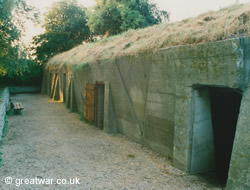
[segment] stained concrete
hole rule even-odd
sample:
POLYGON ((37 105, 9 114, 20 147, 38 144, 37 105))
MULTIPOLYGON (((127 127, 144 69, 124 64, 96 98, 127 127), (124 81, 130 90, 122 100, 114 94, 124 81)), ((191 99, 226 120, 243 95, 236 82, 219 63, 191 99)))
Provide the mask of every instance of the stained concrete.
POLYGON ((233 149, 231 158, 230 167, 227 184, 227 189, 233 190, 236 189, 250 189, 250 137, 250 132, 249 127, 250 119, 249 114, 250 116, 250 88, 247 88, 243 96, 243 99, 241 105, 240 112, 238 120, 236 132, 235 136, 233 149))
POLYGON ((214 136, 211 112, 211 107, 209 89, 207 88, 198 88, 193 91, 192 102, 193 106, 191 111, 193 114, 193 119, 191 128, 190 133, 191 138, 190 141, 192 148, 190 152, 189 159, 189 164, 188 172, 192 174, 203 173, 211 171, 215 168, 215 155, 214 136))

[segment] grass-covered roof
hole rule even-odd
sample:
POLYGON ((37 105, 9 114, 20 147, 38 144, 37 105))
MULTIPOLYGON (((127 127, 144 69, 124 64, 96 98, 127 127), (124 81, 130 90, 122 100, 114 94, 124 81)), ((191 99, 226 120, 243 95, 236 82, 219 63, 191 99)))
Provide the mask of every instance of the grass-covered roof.
POLYGON ((93 63, 99 60, 108 59, 112 59, 119 56, 128 55, 135 55, 141 52, 150 51, 155 51, 162 48, 179 45, 183 45, 203 43, 227 39, 250 34, 250 4, 246 4, 244 5, 236 5, 225 8, 218 11, 212 11, 202 14, 195 18, 186 19, 178 22, 170 23, 165 23, 137 30, 130 30, 122 34, 102 39, 93 43, 83 44, 76 47, 64 53, 57 55, 49 60, 47 66, 61 66, 65 64, 73 65, 80 64, 93 63))

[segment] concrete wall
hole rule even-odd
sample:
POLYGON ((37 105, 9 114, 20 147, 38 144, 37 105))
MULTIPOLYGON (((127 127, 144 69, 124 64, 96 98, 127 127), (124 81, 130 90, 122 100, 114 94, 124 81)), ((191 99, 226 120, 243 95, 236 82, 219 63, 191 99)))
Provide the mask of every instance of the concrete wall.
POLYGON ((41 87, 37 86, 24 86, 20 87, 22 86, 16 86, 18 87, 11 86, 13 87, 9 87, 9 91, 11 94, 15 94, 30 93, 40 93, 41 91, 41 87))
POLYGON ((199 86, 212 86, 236 88, 240 88, 243 83, 244 73, 242 72, 244 67, 243 56, 243 49, 240 43, 240 39, 235 40, 231 40, 201 45, 188 48, 189 47, 181 47, 177 53, 172 55, 177 57, 175 61, 176 65, 177 76, 176 95, 175 120, 174 159, 174 165, 179 168, 188 172, 190 155, 192 148, 190 140, 190 132, 192 128, 192 106, 191 101, 194 87, 199 86))
POLYGON ((0 140, 2 139, 3 127, 4 129, 5 121, 6 111, 7 111, 9 103, 9 89, 7 88, 6 87, 2 93, 2 96, 0 100, 0 140))
MULTIPOLYGON (((198 86, 207 86, 226 87, 243 90, 244 94, 243 103, 247 102, 250 96, 245 89, 248 84, 249 70, 249 56, 249 38, 242 38, 191 46, 178 46, 165 49, 161 49, 155 53, 143 53, 136 56, 126 56, 117 58, 114 60, 105 60, 79 67, 55 69, 55 68, 45 70, 43 85, 43 92, 49 94, 52 98, 65 101, 67 106, 73 111, 77 111, 83 114, 85 89, 84 86, 88 83, 94 83, 97 81, 105 81, 105 112, 104 131, 112 133, 120 133, 128 137, 134 141, 142 144, 166 156, 172 158, 175 166, 189 173, 190 154, 192 153, 192 142, 191 137, 193 112, 192 109, 192 100, 195 88, 198 86), (66 73, 66 98, 62 97, 64 86, 61 81, 63 81, 63 73, 66 73)), ((236 179, 242 182, 242 186, 249 185, 249 181, 244 181, 245 172, 238 172, 235 178, 233 169, 230 169, 230 173, 228 185, 230 187, 236 184, 236 179)), ((234 149, 232 159, 239 159, 235 155, 235 147, 240 146, 241 139, 238 125, 234 149)), ((244 149, 244 155, 249 155, 249 149, 244 149)), ((249 124, 245 123, 245 130, 249 131, 249 124)), ((240 116, 241 121, 244 113, 241 109, 240 116)), ((245 141, 249 144, 249 137, 245 136, 245 141)), ((249 156, 244 158, 249 162, 249 156)), ((242 167, 235 164, 235 168, 242 167)), ((246 168, 247 161, 244 165, 246 168)))
POLYGON ((232 190, 237 189, 241 190, 250 189, 250 156, 249 158, 250 152, 250 132, 249 128, 250 120, 249 114, 250 116, 250 88, 248 87, 243 97, 237 127, 232 154, 231 159, 230 165, 230 169, 227 184, 227 189, 228 189, 232 190))
POLYGON ((230 167, 227 184, 227 189, 231 190, 238 189, 250 189, 250 116, 250 87, 249 78, 250 71, 249 73, 250 65, 250 38, 243 38, 242 41, 242 46, 244 47, 243 51, 244 55, 244 67, 245 77, 243 86, 248 86, 244 90, 244 92, 239 115, 235 137, 233 149, 231 158, 230 167))

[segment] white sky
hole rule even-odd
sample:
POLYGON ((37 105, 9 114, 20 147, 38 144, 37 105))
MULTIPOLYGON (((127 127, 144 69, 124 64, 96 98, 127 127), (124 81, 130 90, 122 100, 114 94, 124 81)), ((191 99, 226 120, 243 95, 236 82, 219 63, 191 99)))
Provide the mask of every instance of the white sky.
POLYGON ((171 13, 170 14, 170 21, 177 21, 192 17, 198 16, 199 14, 207 12, 211 10, 218 10, 221 8, 229 6, 236 3, 236 2, 241 3, 250 3, 250 0, 151 0, 151 2, 153 2, 157 4, 160 8, 161 9, 166 10, 171 13))
MULTIPOLYGON (((219 10, 219 9, 233 4, 237 2, 240 3, 250 3, 250 0, 150 0, 150 2, 157 4, 160 9, 168 11, 170 14, 170 21, 172 22, 177 21, 191 17, 193 17, 197 16, 202 13, 212 10, 219 10)), ((32 37, 43 32, 43 31, 40 26, 34 26, 32 23, 28 22, 27 24, 26 37, 24 37, 24 40, 27 45, 30 41, 31 41, 32 37)), ((46 7, 50 6, 53 2, 59 1, 61 0, 26 0, 27 3, 36 7, 39 8, 42 14, 46 11, 46 7)), ((87 7, 91 6, 95 4, 95 0, 78 0, 79 3, 86 7, 87 7)))

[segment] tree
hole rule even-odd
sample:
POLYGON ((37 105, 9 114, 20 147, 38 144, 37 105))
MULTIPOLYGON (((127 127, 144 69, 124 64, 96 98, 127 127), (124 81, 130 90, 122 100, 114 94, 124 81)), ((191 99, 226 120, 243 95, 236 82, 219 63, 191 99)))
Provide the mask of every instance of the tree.
POLYGON ((157 6, 153 4, 148 3, 148 0, 133 0, 129 1, 123 0, 97 0, 97 4, 88 14, 89 18, 88 25, 93 33, 96 35, 114 35, 128 30, 129 29, 133 29, 142 28, 156 24, 158 24, 164 21, 168 20, 168 12, 159 10, 157 6))
POLYGON ((36 57, 38 62, 44 63, 51 57, 59 53, 69 50, 75 46, 80 44, 84 41, 88 41, 90 38, 90 31, 87 25, 87 18, 85 13, 85 9, 77 4, 76 1, 68 1, 64 0, 64 1, 57 2, 53 4, 45 15, 45 22, 43 26, 45 29, 45 33, 34 37, 33 40, 34 48, 36 57))
POLYGON ((15 12, 19 12, 22 8, 22 11, 26 11, 26 9, 24 9, 26 6, 25 2, 21 0, 16 0, 18 1, 13 0, 3 1, 4 0, 0 1, 0 39, 1 37, 0 46, 0 76, 4 76, 8 74, 10 76, 14 75, 21 65, 18 64, 18 59, 20 58, 18 41, 20 38, 20 31, 16 25, 14 24, 14 20, 15 18, 13 14, 12 16, 12 11, 15 12), (19 9, 16 8, 21 8, 19 9))
MULTIPOLYGON (((0 0, 0 60, 0 82, 1 84, 11 80, 14 81, 14 79, 17 81, 21 79, 25 74, 31 73, 31 68, 35 68, 39 73, 41 70, 37 64, 28 59, 28 53, 24 47, 20 39, 23 27, 22 27, 25 19, 32 19, 32 20, 36 19, 38 15, 36 10, 33 9, 33 7, 27 5, 24 0, 0 0)), ((30 74, 26 76, 26 78, 30 76, 34 74, 30 74)))

